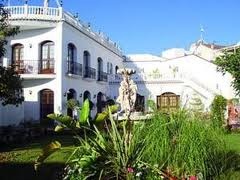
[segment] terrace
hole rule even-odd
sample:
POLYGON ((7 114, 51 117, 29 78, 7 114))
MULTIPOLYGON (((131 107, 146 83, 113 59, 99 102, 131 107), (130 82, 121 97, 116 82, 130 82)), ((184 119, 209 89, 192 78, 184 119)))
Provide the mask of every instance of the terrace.
POLYGON ((32 26, 29 28, 34 28, 33 23, 31 22, 35 21, 37 23, 41 23, 38 25, 44 25, 42 24, 46 23, 50 26, 54 25, 53 24, 52 22, 58 22, 63 21, 69 24, 84 34, 98 42, 100 44, 109 49, 120 56, 122 56, 122 53, 120 47, 108 37, 101 32, 95 33, 91 28, 89 24, 86 24, 81 21, 75 16, 68 12, 63 11, 63 9, 61 6, 57 8, 50 7, 36 6, 30 6, 26 4, 22 6, 5 6, 4 9, 8 11, 10 15, 9 19, 12 24, 15 25, 20 25, 24 27, 22 28, 27 28, 23 26, 29 24, 27 25, 32 26))

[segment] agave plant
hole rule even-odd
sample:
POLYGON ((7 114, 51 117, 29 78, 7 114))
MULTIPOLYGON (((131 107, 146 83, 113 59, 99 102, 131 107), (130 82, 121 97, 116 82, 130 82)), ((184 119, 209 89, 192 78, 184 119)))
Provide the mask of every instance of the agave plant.
POLYGON ((67 178, 72 179, 130 179, 138 173, 139 173, 138 169, 140 162, 141 164, 142 153, 145 147, 143 141, 137 141, 134 135, 132 135, 130 141, 127 133, 127 124, 128 123, 124 122, 121 129, 118 128, 117 123, 113 119, 109 108, 109 115, 110 123, 107 127, 106 133, 100 132, 95 126, 94 132, 95 136, 91 137, 88 137, 88 140, 83 140, 81 145, 75 153, 75 157, 79 157, 70 161, 70 170, 68 174, 67 178))
MULTIPOLYGON (((78 131, 82 129, 85 133, 85 130, 90 128, 90 123, 93 124, 98 125, 104 122, 109 116, 109 111, 107 110, 106 110, 101 113, 97 114, 95 119, 90 122, 89 123, 90 108, 90 104, 88 99, 87 98, 84 102, 82 108, 78 107, 79 113, 80 115, 78 119, 76 120, 71 117, 67 115, 61 114, 57 114, 53 113, 48 115, 47 117, 58 122, 56 123, 58 123, 55 128, 55 132, 59 132, 65 129, 70 129, 75 135, 75 137, 81 141, 81 137, 78 135, 78 131)), ((35 162, 35 170, 39 169, 38 168, 44 161, 46 159, 53 153, 61 148, 61 144, 58 141, 54 141, 49 144, 43 148, 42 153, 40 154, 35 162)), ((117 105, 114 105, 109 107, 110 111, 111 112, 115 112, 119 109, 117 105)))

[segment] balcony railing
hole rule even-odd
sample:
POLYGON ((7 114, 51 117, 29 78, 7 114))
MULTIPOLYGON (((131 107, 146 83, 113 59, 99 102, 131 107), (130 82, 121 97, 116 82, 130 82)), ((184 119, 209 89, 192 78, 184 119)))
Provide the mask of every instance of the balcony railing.
POLYGON ((108 78, 108 74, 107 73, 102 71, 98 71, 98 79, 96 80, 101 81, 107 82, 108 78))
POLYGON ((102 44, 116 53, 120 55, 122 55, 122 53, 120 47, 108 37, 101 32, 97 33, 93 31, 89 25, 81 21, 73 15, 71 13, 65 12, 64 12, 62 7, 56 8, 49 7, 35 6, 30 6, 26 4, 27 5, 21 6, 5 6, 4 9, 8 11, 10 14, 9 19, 14 21, 19 20, 31 20, 42 21, 40 20, 47 21, 65 21, 78 29, 89 36, 94 39, 101 44, 102 44))
POLYGON ((84 78, 96 79, 96 69, 89 67, 85 67, 84 70, 84 78))
POLYGON ((72 74, 82 76, 82 64, 75 62, 71 61, 67 61, 68 67, 67 72, 68 74, 72 74))
POLYGON ((54 60, 18 60, 20 61, 16 61, 12 64, 14 67, 16 72, 20 74, 53 74, 54 72, 54 60))

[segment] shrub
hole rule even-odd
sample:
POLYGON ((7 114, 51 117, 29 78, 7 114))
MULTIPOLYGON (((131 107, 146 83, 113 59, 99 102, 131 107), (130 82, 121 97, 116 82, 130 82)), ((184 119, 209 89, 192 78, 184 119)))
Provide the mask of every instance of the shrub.
POLYGON ((223 126, 225 119, 226 105, 227 107, 227 101, 224 97, 220 95, 216 95, 211 105, 211 116, 212 124, 213 126, 218 128, 223 126))
POLYGON ((147 122, 140 132, 139 137, 145 140, 145 145, 146 147, 143 153, 143 161, 148 162, 153 166, 154 165, 162 169, 163 174, 169 177, 174 175, 178 178, 186 178, 192 175, 200 175, 206 178, 217 175, 220 173, 224 163, 225 155, 225 144, 222 139, 223 135, 222 131, 206 124, 202 123, 202 119, 198 119, 194 116, 190 116, 185 110, 180 110, 169 115, 165 115, 160 113, 156 113, 151 121, 147 122))

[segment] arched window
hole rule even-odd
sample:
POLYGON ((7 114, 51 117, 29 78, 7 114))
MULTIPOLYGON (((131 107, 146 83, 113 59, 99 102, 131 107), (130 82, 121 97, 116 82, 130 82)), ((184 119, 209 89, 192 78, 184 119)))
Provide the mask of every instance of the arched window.
POLYGON ((90 64, 90 53, 88 51, 84 51, 83 59, 84 73, 84 77, 90 77, 90 69, 91 71, 90 64))
POLYGON ((118 66, 115 66, 115 73, 116 75, 119 68, 118 66))
POLYGON ((97 76, 98 79, 96 80, 100 81, 103 80, 103 61, 100 57, 97 59, 98 65, 98 78, 97 76))
POLYGON ((23 60, 24 54, 24 46, 21 44, 16 44, 12 46, 12 63, 15 67, 15 70, 19 73, 24 73, 24 64, 23 60))
MULTIPOLYGON (((69 89, 69 90, 67 94, 67 99, 68 101, 73 99, 76 100, 76 91, 73 89, 69 89)), ((73 117, 74 116, 73 111, 73 109, 69 107, 67 109, 67 115, 71 117, 73 117)))
POLYGON ((70 43, 68 45, 68 61, 72 62, 76 62, 77 56, 76 48, 74 44, 70 43))
POLYGON ((54 73, 54 42, 50 41, 46 41, 41 44, 41 58, 40 69, 40 73, 44 73, 45 74, 50 73, 54 73))
POLYGON ((68 63, 67 61, 68 65, 68 73, 76 74, 78 72, 75 72, 76 67, 75 69, 77 58, 77 54, 75 45, 71 43, 69 43, 68 46, 68 54, 67 59, 68 63))

